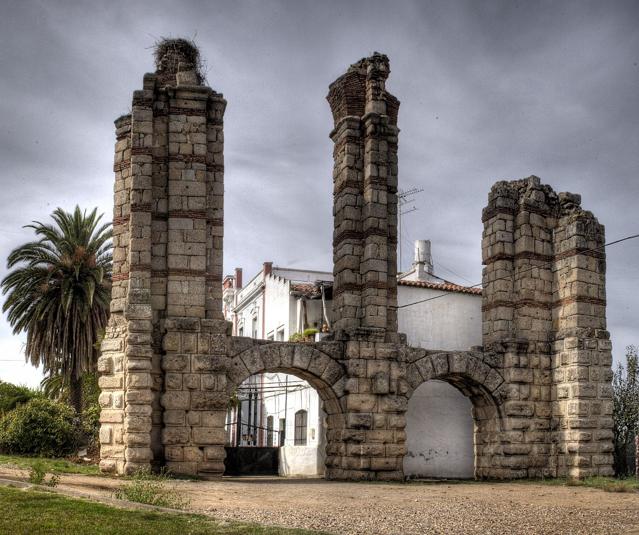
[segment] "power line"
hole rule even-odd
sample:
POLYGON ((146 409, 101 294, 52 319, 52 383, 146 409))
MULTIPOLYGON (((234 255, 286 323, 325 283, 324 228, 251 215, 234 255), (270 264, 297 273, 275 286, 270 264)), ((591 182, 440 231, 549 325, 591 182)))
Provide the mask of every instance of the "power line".
MULTIPOLYGON (((296 387, 296 389, 292 389, 282 392, 273 393, 271 392, 267 392, 268 395, 264 396, 256 396, 255 399, 262 401, 279 397, 284 396, 289 393, 301 392, 305 390, 312 389, 316 391, 316 389, 310 386, 304 386, 296 387)), ((248 401, 249 398, 243 397, 241 398, 237 398, 241 401, 248 401)))
POLYGON ((305 382, 286 386, 284 385, 275 385, 277 384, 270 385, 266 383, 262 385, 256 385, 249 387, 243 387, 241 386, 236 388, 236 391, 241 392, 249 391, 268 390, 285 390, 293 388, 303 387, 309 384, 305 382))
MULTIPOLYGON (((633 239, 639 238, 639 234, 635 234, 607 243, 600 247, 595 248, 585 249, 581 252, 598 252, 610 246, 614 245, 633 239)), ((447 292, 442 294, 414 302, 391 308, 400 309, 405 308, 444 297, 449 296, 450 292, 447 292)), ((535 266, 529 266, 528 268, 520 270, 519 274, 536 269, 538 269, 542 266, 537 265, 535 266)), ((500 280, 512 280, 511 276, 506 277, 502 277, 494 279, 489 282, 496 282, 500 280)), ((469 288, 475 288, 480 287, 484 283, 481 282, 468 287, 469 288)), ((554 260, 542 262, 548 265, 554 260)))

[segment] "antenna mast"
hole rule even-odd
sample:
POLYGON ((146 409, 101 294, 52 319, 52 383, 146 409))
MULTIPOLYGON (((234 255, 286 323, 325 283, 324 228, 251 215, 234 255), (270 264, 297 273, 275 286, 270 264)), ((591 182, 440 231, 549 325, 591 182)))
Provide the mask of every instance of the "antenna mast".
POLYGON ((415 206, 409 207, 408 204, 414 202, 414 196, 424 191, 423 188, 415 187, 407 190, 400 189, 398 192, 398 245, 399 261, 398 272, 402 273, 402 222, 403 216, 419 209, 415 206))

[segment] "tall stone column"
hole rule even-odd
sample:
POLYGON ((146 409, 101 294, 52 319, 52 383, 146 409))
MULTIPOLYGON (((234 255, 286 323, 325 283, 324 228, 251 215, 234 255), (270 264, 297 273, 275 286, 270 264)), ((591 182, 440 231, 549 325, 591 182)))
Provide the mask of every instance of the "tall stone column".
POLYGON ((363 179, 363 150, 361 136, 361 118, 352 116, 345 116, 336 126, 331 135, 334 142, 334 169, 333 174, 334 192, 333 219, 334 223, 333 242, 334 281, 333 296, 333 305, 336 319, 333 328, 337 330, 349 330, 357 328, 360 323, 360 311, 362 303, 360 265, 362 252, 361 235, 361 221, 362 199, 360 192, 360 185, 363 179))
POLYGON ((489 194, 488 205, 484 208, 482 216, 484 227, 482 239, 483 279, 482 305, 483 315, 482 327, 483 331, 483 345, 485 349, 490 348, 494 343, 512 339, 514 335, 514 304, 513 300, 514 282, 514 222, 517 205, 517 192, 506 183, 500 182, 493 186, 489 194))
POLYGON ((101 346, 101 355, 98 361, 99 383, 101 390, 99 401, 101 408, 99 437, 101 454, 100 466, 103 471, 123 473, 125 464, 124 424, 125 373, 124 368, 125 354, 125 340, 127 333, 127 324, 124 314, 128 294, 129 262, 128 250, 129 238, 130 196, 131 121, 131 115, 125 115, 115 121, 116 137, 114 165, 115 179, 114 192, 112 297, 110 307, 111 316, 101 346))
POLYGON ((397 291, 396 287, 397 259, 397 113, 400 102, 385 89, 385 82, 390 72, 388 57, 377 53, 351 66, 346 73, 330 85, 328 97, 335 123, 331 137, 335 143, 334 192, 334 291, 335 331, 377 340, 382 341, 397 341, 397 291))
MULTIPOLYGON (((483 318, 484 350, 493 352, 502 359, 504 380, 508 384, 502 406, 503 418, 503 434, 494 436, 492 450, 499 458, 493 465, 502 464, 504 477, 535 477, 547 475, 569 475, 579 477, 590 474, 608 474, 611 469, 612 428, 610 396, 611 363, 609 338, 605 326, 605 254, 603 248, 603 229, 592 215, 579 207, 579 195, 556 193, 536 177, 521 180, 497 183, 491 190, 488 207, 484 211, 483 259, 484 263, 483 318)), ((488 473, 496 475, 494 466, 488 473)))
POLYGON ((189 42, 180 39, 163 41, 157 49, 157 72, 145 75, 143 89, 133 94, 132 113, 117 120, 116 171, 114 226, 114 288, 111 320, 106 334, 100 363, 102 467, 106 471, 129 473, 152 464, 177 463, 182 472, 193 473, 212 468, 208 461, 221 458, 218 448, 213 456, 206 446, 220 443, 200 428, 219 424, 209 413, 215 403, 201 393, 210 387, 211 360, 224 352, 227 327, 221 312, 223 213, 223 116, 226 104, 222 96, 203 84, 197 68, 198 51, 189 42))
POLYGON ((397 117, 399 102, 384 87, 390 72, 388 57, 377 53, 354 64, 330 86, 328 97, 335 123, 331 137, 335 143, 334 192, 334 276, 333 301, 335 321, 333 326, 337 340, 345 341, 345 365, 347 376, 344 387, 343 427, 332 431, 327 477, 333 479, 395 480, 403 478, 402 465, 405 448, 405 421, 406 399, 401 389, 405 363, 401 362, 397 324, 397 143, 398 138, 397 117))
POLYGON ((593 475, 613 475, 612 464, 612 366, 611 344, 606 326, 605 257, 605 239, 604 228, 591 213, 580 208, 580 196, 559 193, 560 211, 557 227, 554 234, 555 263, 553 323, 555 331, 553 359, 553 411, 558 435, 557 470, 559 475, 578 477, 593 475))

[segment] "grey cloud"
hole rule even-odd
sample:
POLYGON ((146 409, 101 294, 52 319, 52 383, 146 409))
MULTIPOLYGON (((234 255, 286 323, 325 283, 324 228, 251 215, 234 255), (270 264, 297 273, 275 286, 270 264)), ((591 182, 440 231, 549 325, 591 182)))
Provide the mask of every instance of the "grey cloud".
MULTIPOLYGON (((151 45, 161 36, 194 36, 208 65, 207 81, 229 101, 226 117, 226 212, 225 271, 241 265, 249 277, 266 260, 328 270, 331 266, 332 119, 325 98, 328 86, 351 63, 378 49, 391 58, 389 88, 400 100, 400 179, 402 187, 424 187, 414 202, 420 210, 405 216, 404 266, 410 261, 412 239, 431 238, 440 275, 463 282, 481 280, 481 210, 494 180, 537 175, 557 189, 582 193, 584 206, 605 222, 609 239, 639 231, 636 207, 639 196, 639 66, 639 5, 635 2, 560 2, 382 2, 239 1, 235 2, 87 2, 5 1, 0 26, 0 116, 0 185, 0 229, 13 230, 33 219, 43 219, 56 206, 96 206, 110 214, 112 186, 113 119, 129 109, 132 90, 140 88, 143 74, 153 69, 151 45)), ((618 358, 622 345, 639 342, 637 292, 638 239, 610 251, 608 272, 610 326, 618 358)), ((20 235, 8 235, 0 241, 0 262, 20 235)))

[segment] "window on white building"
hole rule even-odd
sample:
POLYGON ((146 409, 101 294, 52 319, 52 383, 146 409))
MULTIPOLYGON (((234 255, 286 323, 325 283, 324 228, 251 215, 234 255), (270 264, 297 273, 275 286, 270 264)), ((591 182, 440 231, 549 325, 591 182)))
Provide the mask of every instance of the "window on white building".
POLYGON ((300 410, 295 413, 295 426, 294 445, 299 445, 303 446, 307 445, 307 410, 300 410))
POLYGON ((278 341, 284 341, 284 327, 282 326, 277 330, 276 339, 278 341))
POLYGON ((286 419, 284 418, 280 418, 279 423, 279 445, 280 447, 285 445, 285 439, 286 419))
POLYGON ((252 319, 252 338, 258 339, 258 319, 256 314, 252 319))
POLYGON ((274 443, 273 438, 274 420, 273 416, 268 416, 267 419, 267 446, 269 447, 273 447, 274 443))

